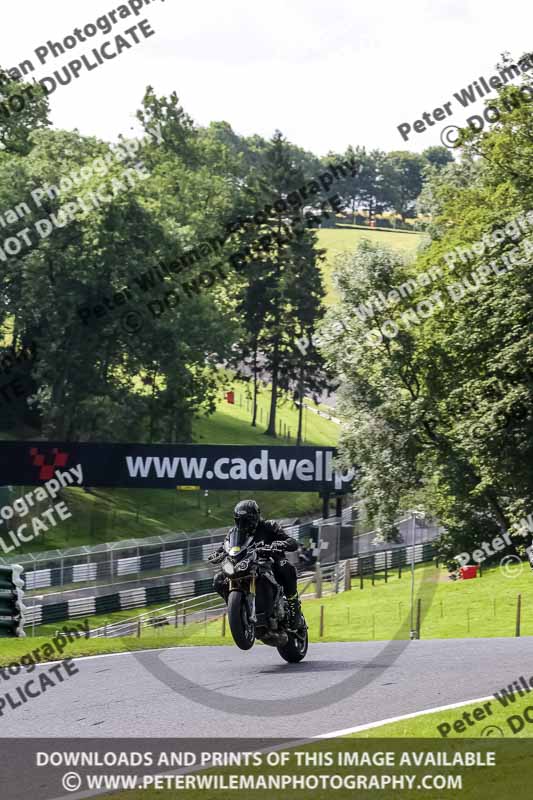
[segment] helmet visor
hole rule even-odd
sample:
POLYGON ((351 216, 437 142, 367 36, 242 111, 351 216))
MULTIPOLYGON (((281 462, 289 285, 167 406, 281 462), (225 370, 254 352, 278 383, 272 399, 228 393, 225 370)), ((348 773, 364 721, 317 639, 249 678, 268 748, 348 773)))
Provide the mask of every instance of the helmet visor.
POLYGON ((235 515, 235 523, 236 527, 240 533, 245 538, 254 534, 259 521, 255 514, 247 514, 245 515, 235 515))

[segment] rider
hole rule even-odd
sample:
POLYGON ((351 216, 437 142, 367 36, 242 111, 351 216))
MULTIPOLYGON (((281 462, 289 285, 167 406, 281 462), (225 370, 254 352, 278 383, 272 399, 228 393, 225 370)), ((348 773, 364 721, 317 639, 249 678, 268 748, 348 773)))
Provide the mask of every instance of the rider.
MULTIPOLYGON (((297 590, 297 575, 295 567, 283 557, 285 551, 296 551, 298 547, 297 541, 286 534, 278 523, 261 519, 259 505, 254 500, 245 500, 238 503, 234 510, 234 518, 236 527, 247 535, 252 536, 255 542, 261 542, 271 547, 274 551, 273 573, 276 580, 283 588, 289 607, 289 623, 291 627, 297 627, 302 623, 301 608, 297 590)), ((227 602, 227 592, 225 588, 225 577, 222 571, 214 576, 213 587, 227 602)), ((216 562, 221 560, 225 551, 223 544, 213 555, 210 560, 216 562)))

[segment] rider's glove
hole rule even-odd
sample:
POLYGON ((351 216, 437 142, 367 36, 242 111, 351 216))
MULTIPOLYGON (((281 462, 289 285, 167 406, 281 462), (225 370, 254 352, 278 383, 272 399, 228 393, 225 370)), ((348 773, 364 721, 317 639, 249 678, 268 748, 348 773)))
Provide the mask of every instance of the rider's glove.
POLYGON ((286 543, 282 541, 273 541, 271 545, 272 550, 274 550, 278 552, 284 552, 286 548, 286 543))

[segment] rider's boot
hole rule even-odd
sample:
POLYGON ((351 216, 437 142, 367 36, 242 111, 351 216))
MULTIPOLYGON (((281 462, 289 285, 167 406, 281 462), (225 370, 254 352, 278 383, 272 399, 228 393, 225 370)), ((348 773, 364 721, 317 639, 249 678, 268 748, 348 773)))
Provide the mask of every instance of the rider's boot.
POLYGON ((288 623, 290 628, 296 630, 303 626, 304 620, 302 615, 301 606, 298 594, 297 592, 292 596, 287 598, 289 609, 288 623))

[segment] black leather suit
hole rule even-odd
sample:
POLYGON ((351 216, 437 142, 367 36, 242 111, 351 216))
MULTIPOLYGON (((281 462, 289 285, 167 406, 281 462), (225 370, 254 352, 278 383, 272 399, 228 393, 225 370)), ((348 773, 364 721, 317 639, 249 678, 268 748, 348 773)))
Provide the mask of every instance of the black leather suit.
MULTIPOLYGON (((261 519, 253 537, 255 542, 264 542, 266 546, 271 544, 275 541, 282 541, 286 543, 286 551, 291 552, 296 551, 298 547, 297 541, 286 534, 278 523, 261 519)), ((282 553, 274 555, 273 572, 275 578, 282 587, 287 598, 297 594, 297 573, 295 567, 287 561, 282 553)), ((221 571, 214 576, 213 586, 216 592, 227 600, 224 590, 225 574, 221 571)), ((223 548, 218 551, 222 552, 223 548)))

